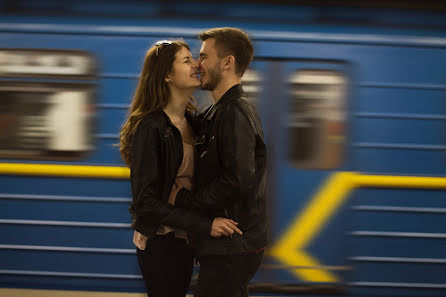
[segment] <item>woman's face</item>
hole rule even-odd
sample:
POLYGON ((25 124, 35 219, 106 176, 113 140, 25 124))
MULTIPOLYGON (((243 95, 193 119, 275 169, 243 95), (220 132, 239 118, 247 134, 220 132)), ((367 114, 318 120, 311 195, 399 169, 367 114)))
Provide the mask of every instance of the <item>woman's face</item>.
POLYGON ((167 79, 171 87, 179 89, 189 89, 198 87, 201 85, 200 80, 197 73, 198 69, 198 63, 194 60, 190 51, 186 48, 182 46, 181 50, 176 53, 175 58, 172 69, 172 73, 168 77, 167 79))

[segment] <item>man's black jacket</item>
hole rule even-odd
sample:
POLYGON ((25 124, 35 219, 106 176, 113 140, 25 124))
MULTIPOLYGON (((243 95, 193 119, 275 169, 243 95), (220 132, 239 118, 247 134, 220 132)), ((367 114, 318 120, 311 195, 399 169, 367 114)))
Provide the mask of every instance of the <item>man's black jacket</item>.
POLYGON ((193 241, 199 255, 214 254, 231 254, 255 250, 265 247, 267 235, 265 202, 266 170, 266 149, 260 120, 254 108, 247 101, 241 85, 235 85, 224 94, 219 101, 204 113, 200 121, 200 130, 197 143, 197 167, 194 191, 182 188, 176 198, 175 207, 191 209, 198 209, 200 213, 210 218, 219 217, 227 217, 239 222, 238 227, 243 231, 243 235, 234 234, 230 237, 213 238, 209 236, 199 236, 193 241))
MULTIPOLYGON (((132 227, 139 232, 149 237, 153 235, 161 224, 183 229, 196 233, 209 234, 213 218, 201 217, 191 211, 175 208, 167 203, 173 184, 182 161, 183 153, 182 139, 179 131, 171 122, 166 114, 161 110, 147 115, 139 124, 132 138, 130 149, 131 171, 130 178, 131 182, 133 202, 130 208, 133 219, 132 227)), ((186 112, 186 119, 191 123, 192 117, 186 112)))

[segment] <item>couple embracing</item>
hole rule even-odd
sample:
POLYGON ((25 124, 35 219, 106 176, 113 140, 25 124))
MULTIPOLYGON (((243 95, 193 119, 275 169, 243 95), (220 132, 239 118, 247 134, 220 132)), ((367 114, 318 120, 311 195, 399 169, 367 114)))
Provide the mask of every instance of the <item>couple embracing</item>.
POLYGON ((254 108, 247 100, 241 84, 241 79, 253 58, 254 52, 253 46, 247 34, 237 28, 214 28, 199 34, 202 45, 198 60, 194 60, 188 45, 182 41, 159 41, 147 51, 139 82, 130 109, 129 116, 122 129, 120 137, 120 149, 122 157, 131 170, 131 183, 133 200, 130 210, 133 218, 134 242, 137 247, 138 262, 144 279, 149 297, 184 297, 188 288, 193 268, 194 256, 200 262, 200 269, 195 297, 248 297, 247 285, 261 264, 266 243, 266 221, 265 198, 266 174, 266 150, 260 120, 254 108), (192 95, 197 87, 211 91, 215 103, 202 113, 198 115, 192 95))

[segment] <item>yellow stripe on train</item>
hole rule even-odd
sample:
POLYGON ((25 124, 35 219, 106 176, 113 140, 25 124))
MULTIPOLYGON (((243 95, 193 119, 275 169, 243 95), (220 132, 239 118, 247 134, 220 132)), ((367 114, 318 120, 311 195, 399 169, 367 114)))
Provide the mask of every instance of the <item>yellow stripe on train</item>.
MULTIPOLYGON (((330 267, 320 264, 316 258, 311 256, 305 249, 313 239, 347 199, 350 192, 356 188, 363 187, 446 189, 446 177, 393 176, 385 175, 368 175, 352 172, 334 172, 310 200, 308 204, 289 226, 282 236, 269 251, 269 255, 275 257, 287 266, 293 274, 306 281, 313 282, 338 282, 339 278, 331 271, 330 267)), ((0 174, 9 175, 55 176, 64 177, 97 178, 110 178, 125 179, 129 178, 129 169, 125 167, 99 166, 60 165, 44 164, 36 164, 0 163, 0 174)))
POLYGON ((68 165, 42 164, 12 163, 0 163, 0 174, 7 175, 22 175, 45 176, 71 177, 88 178, 103 178, 124 179, 128 179, 130 176, 130 171, 127 167, 105 166, 68 165))

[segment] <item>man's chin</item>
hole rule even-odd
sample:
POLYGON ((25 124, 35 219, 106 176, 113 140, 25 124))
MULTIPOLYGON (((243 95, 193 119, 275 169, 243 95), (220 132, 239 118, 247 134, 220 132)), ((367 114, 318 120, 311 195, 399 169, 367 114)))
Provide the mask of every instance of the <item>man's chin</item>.
POLYGON ((212 91, 209 87, 209 85, 204 83, 201 83, 201 86, 200 86, 202 90, 207 90, 212 91))

